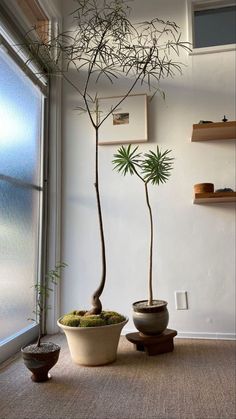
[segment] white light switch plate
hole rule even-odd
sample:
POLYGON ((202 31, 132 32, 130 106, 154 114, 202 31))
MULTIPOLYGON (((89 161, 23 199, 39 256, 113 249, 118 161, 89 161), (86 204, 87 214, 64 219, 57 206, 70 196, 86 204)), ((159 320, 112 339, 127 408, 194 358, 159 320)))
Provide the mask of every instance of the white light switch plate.
POLYGON ((188 309, 187 292, 188 291, 175 291, 175 301, 176 309, 179 310, 186 310, 188 309))

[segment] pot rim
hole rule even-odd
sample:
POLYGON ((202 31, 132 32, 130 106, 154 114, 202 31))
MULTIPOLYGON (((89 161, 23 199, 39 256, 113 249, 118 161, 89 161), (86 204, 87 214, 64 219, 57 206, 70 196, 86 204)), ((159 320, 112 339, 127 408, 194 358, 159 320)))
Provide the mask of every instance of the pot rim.
POLYGON ((57 321, 57 325, 61 328, 67 330, 98 330, 110 328, 118 327, 122 325, 123 326, 128 322, 129 318, 126 316, 124 316, 125 318, 126 319, 118 323, 106 325, 100 326, 87 327, 75 326, 69 326, 61 324, 60 321, 64 316, 61 316, 57 321))
POLYGON ((202 185, 207 186, 214 186, 214 184, 209 182, 205 182, 203 183, 199 183, 194 185, 194 187, 197 186, 204 186, 202 185))
MULTIPOLYGON (((46 352, 49 353, 53 353, 61 350, 61 347, 57 344, 53 342, 47 341, 43 342, 41 342, 41 346, 42 346, 49 343, 53 344, 56 348, 52 351, 46 352)), ((33 343, 29 343, 31 344, 27 344, 22 347, 21 348, 21 352, 24 353, 36 353, 34 352, 27 352, 23 351, 29 346, 36 345, 36 342, 35 344, 33 343)), ((36 352, 39 353, 41 352, 36 352)))
POLYGON ((137 301, 132 304, 134 312, 145 313, 155 313, 163 311, 166 307, 168 303, 168 302, 164 300, 160 300, 154 299, 153 301, 160 303, 159 305, 152 305, 154 306, 147 305, 142 307, 138 307, 138 304, 142 303, 146 303, 149 301, 147 300, 141 300, 137 301))

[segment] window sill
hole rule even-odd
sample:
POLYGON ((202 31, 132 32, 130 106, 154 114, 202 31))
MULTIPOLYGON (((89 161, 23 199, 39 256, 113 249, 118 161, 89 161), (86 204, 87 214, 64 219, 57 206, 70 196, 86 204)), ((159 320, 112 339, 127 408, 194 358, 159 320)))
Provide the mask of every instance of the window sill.
POLYGON ((208 47, 198 48, 193 48, 191 52, 189 52, 190 57, 191 56, 194 55, 198 55, 214 53, 224 52, 231 51, 235 51, 236 49, 236 44, 227 44, 229 45, 224 45, 208 47))
POLYGON ((0 345, 0 364, 5 361, 12 356, 24 346, 30 343, 35 340, 38 336, 39 327, 37 324, 33 323, 32 324, 28 326, 16 333, 3 340, 1 340, 0 345))

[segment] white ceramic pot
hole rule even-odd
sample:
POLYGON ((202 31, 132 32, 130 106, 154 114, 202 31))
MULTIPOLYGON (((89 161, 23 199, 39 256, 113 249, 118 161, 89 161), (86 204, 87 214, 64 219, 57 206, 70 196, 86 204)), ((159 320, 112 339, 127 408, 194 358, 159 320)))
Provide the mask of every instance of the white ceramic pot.
POLYGON ((117 356, 117 349, 122 328, 128 321, 127 317, 123 322, 116 324, 94 327, 73 327, 62 325, 60 322, 60 318, 57 322, 58 326, 63 330, 66 335, 67 340, 72 360, 78 364, 86 366, 92 366, 105 365, 114 362, 117 356))

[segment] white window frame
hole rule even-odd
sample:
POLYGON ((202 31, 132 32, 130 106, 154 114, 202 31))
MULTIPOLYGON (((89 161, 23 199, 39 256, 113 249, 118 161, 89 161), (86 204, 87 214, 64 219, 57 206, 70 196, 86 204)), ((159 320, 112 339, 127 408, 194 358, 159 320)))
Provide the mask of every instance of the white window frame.
MULTIPOLYGON (((46 216, 48 217, 47 224, 48 246, 46 258, 47 260, 47 268, 55 266, 56 262, 61 261, 61 87, 62 83, 60 78, 50 80, 49 108, 48 135, 50 137, 48 154, 50 170, 48 202, 49 212, 46 216)), ((38 331, 38 325, 33 325, 19 332, 13 341, 11 337, 3 342, 1 346, 0 363, 7 359, 23 346, 37 337, 38 331)), ((49 304, 51 308, 48 313, 47 324, 46 330, 50 334, 58 332, 57 321, 60 315, 60 287, 55 287, 55 292, 51 293, 49 304)), ((56 6, 56 1, 39 0, 40 4, 47 15, 51 22, 51 32, 52 36, 56 34, 61 25, 62 20, 61 15, 61 11, 56 6)), ((15 0, 8 0, 8 5, 12 6, 11 10, 14 16, 16 5, 15 0)), ((28 29, 26 23, 21 16, 19 20, 22 26, 28 29)), ((44 86, 41 86, 43 91, 44 86)))
MULTIPOLYGON (((53 268, 58 261, 62 261, 61 256, 61 143, 62 121, 61 112, 62 114, 62 80, 59 76, 50 79, 49 100, 49 132, 48 134, 50 139, 49 144, 49 150, 48 154, 50 171, 49 188, 49 192, 48 197, 50 210, 48 214, 48 243, 47 256, 48 268, 53 268)), ((47 319, 46 330, 48 334, 53 334, 58 332, 57 320, 61 315, 61 305, 60 284, 57 286, 54 285, 54 292, 50 293, 49 298, 49 304, 51 308, 47 313, 47 319)), ((51 35, 56 37, 58 30, 62 30, 62 18, 61 9, 57 7, 58 1, 38 0, 43 10, 50 20, 51 24, 51 35)))
POLYGON ((222 52, 229 51, 236 51, 236 44, 231 44, 216 46, 198 48, 194 48, 193 36, 194 26, 194 11, 199 10, 215 9, 228 6, 232 6, 236 5, 236 2, 231 0, 186 0, 187 15, 188 29, 188 40, 192 46, 192 49, 189 55, 198 55, 205 54, 222 52))

